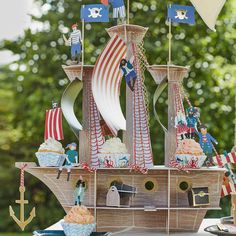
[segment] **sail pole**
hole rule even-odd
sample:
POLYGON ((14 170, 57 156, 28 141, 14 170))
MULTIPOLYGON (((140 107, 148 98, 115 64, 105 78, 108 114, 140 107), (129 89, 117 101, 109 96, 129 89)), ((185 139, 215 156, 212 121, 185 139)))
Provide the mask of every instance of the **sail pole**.
POLYGON ((129 24, 130 10, 130 0, 127 0, 127 24, 129 24))

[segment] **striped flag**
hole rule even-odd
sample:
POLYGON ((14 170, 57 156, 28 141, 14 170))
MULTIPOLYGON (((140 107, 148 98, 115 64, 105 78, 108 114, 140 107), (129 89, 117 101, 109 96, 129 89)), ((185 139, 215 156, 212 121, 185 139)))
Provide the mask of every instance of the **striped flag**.
POLYGON ((213 161, 220 167, 222 167, 228 163, 231 163, 236 164, 236 154, 235 152, 231 152, 231 153, 224 154, 213 157, 213 161))
POLYGON ((64 138, 62 126, 62 112, 61 108, 55 108, 46 111, 45 126, 44 140, 46 140, 49 138, 53 138, 56 140, 63 140, 64 138))
POLYGON ((228 175, 229 176, 224 176, 222 188, 221 195, 223 197, 231 194, 236 192, 236 178, 232 170, 230 165, 231 163, 236 164, 236 153, 234 152, 229 153, 225 152, 224 154, 215 156, 213 158, 214 163, 216 163, 219 167, 223 167, 227 169, 228 175))
POLYGON ((120 93, 120 85, 122 77, 120 71, 119 66, 122 59, 126 57, 126 53, 127 47, 125 43, 118 35, 114 35, 105 48, 99 57, 97 61, 93 71, 92 82, 92 88, 94 99, 101 114, 105 122, 115 137, 118 130, 126 130, 126 121, 123 114, 121 109, 119 97, 120 93))
POLYGON ((236 185, 230 182, 230 180, 227 181, 229 182, 222 185, 221 197, 223 197, 231 194, 236 192, 236 185))

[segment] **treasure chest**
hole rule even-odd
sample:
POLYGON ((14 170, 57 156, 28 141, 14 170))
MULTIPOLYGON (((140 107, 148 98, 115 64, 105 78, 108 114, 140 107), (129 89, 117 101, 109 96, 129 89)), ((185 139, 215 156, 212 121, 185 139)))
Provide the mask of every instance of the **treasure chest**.
POLYGON ((208 187, 194 187, 196 188, 191 188, 188 193, 188 198, 190 207, 191 206, 206 206, 210 205, 209 196, 209 192, 208 187))

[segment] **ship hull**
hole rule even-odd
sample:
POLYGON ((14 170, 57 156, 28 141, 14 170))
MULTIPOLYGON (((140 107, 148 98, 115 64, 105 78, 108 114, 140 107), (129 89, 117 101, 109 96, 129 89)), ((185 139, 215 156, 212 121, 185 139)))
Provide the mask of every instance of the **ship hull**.
MULTIPOLYGON (((73 168, 71 174, 71 178, 68 183, 66 170, 63 171, 59 180, 56 178, 57 174, 58 168, 51 167, 45 168, 37 167, 35 163, 27 163, 28 167, 26 171, 36 177, 49 187, 56 197, 66 213, 74 204, 73 194, 76 183, 81 175, 86 183, 86 192, 83 204, 87 206, 95 216, 97 225, 97 232, 111 232, 123 230, 129 227, 131 231, 148 232, 197 232, 207 211, 219 209, 219 205, 223 175, 224 175, 224 169, 216 168, 206 168, 191 170, 188 173, 179 171, 175 169, 162 166, 156 166, 149 170, 147 174, 143 174, 131 171, 128 169, 99 169, 92 173, 80 168, 73 168), (137 194, 131 198, 129 207, 110 207, 106 206, 106 196, 110 186, 113 181, 117 181, 137 188, 137 194), (189 207, 187 191, 192 187, 209 187, 210 203, 207 207, 189 207), (185 190, 181 188, 183 181, 185 184, 185 190)), ((16 167, 20 167, 22 163, 16 163, 16 167)))

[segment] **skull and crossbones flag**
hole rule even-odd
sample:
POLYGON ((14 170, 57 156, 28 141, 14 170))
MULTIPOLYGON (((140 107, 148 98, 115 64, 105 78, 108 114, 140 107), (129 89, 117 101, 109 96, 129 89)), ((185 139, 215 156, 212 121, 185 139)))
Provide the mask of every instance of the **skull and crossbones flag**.
POLYGON ((195 8, 192 6, 186 6, 174 4, 168 6, 168 20, 172 22, 184 23, 189 24, 195 24, 195 8))
POLYGON ((90 4, 86 5, 82 5, 81 10, 81 14, 80 18, 86 22, 109 22, 109 6, 106 6, 102 4, 90 4))

